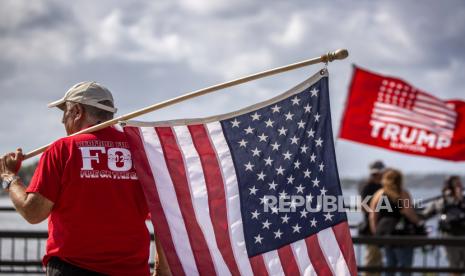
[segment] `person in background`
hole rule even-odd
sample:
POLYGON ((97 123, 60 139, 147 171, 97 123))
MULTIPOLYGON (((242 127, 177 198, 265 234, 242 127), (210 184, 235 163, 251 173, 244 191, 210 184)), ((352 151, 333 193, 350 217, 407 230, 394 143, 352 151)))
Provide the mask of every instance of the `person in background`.
MULTIPOLYGON (((410 195, 403 185, 403 177, 400 171, 393 169, 386 169, 382 177, 382 189, 376 192, 370 205, 373 212, 370 212, 369 217, 370 228, 371 232, 377 236, 395 235, 399 235, 397 226, 402 219, 405 219, 419 228, 424 224, 417 215, 413 207, 413 202, 410 195)), ((413 260, 413 247, 407 246, 385 246, 384 251, 388 267, 403 267, 401 268, 411 267, 413 260)), ((401 273, 404 275, 410 275, 407 273, 401 273)))
MULTIPOLYGON (((439 229, 443 236, 450 237, 465 236, 465 201, 463 195, 463 186, 459 176, 455 175, 449 177, 444 181, 444 185, 442 191, 442 196, 438 199, 430 204, 423 210, 422 215, 426 220, 438 214, 440 215, 439 222, 439 229)), ((445 247, 450 267, 457 268, 465 268, 465 248, 461 247, 451 247, 445 247)), ((461 275, 459 274, 451 274, 454 275, 461 275)))
MULTIPOLYGON (((363 182, 360 187, 360 195, 362 202, 365 202, 369 206, 373 196, 378 190, 382 188, 381 181, 382 175, 386 165, 381 161, 378 160, 370 164, 369 169, 370 174, 368 179, 363 182)), ((364 256, 365 266, 382 266, 382 255, 379 246, 370 244, 366 246, 365 256, 364 256)), ((363 222, 359 225, 359 235, 372 235, 369 226, 369 211, 364 208, 361 208, 364 214, 364 218, 363 222)), ((379 275, 379 273, 366 273, 366 272, 361 275, 379 275)))
MULTIPOLYGON (((95 132, 65 137, 54 142, 43 154, 29 186, 25 187, 21 179, 17 176, 23 157, 21 149, 0 158, 0 173, 3 189, 7 191, 17 211, 31 224, 39 223, 48 218, 48 237, 46 251, 43 262, 49 275, 150 275, 150 269, 148 264, 150 241, 150 236, 145 223, 148 214, 148 210, 142 188, 135 171, 124 133, 115 127, 108 127, 95 132)), ((70 88, 63 98, 50 104, 49 107, 59 107, 63 112, 62 122, 68 135, 111 119, 116 111, 111 93, 108 89, 95 82, 81 82, 70 88)), ((160 267, 155 271, 169 273, 164 256, 160 253, 160 267)), ((157 246, 159 253, 161 248, 157 246)))

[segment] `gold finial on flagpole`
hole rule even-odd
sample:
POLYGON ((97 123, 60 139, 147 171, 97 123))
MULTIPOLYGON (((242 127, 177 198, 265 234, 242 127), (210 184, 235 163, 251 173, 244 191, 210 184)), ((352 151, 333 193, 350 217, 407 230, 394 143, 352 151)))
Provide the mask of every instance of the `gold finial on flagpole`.
POLYGON ((335 60, 341 60, 347 58, 349 54, 347 49, 338 49, 338 50, 330 52, 329 52, 325 55, 321 56, 322 62, 326 62, 325 63, 334 61, 335 60))

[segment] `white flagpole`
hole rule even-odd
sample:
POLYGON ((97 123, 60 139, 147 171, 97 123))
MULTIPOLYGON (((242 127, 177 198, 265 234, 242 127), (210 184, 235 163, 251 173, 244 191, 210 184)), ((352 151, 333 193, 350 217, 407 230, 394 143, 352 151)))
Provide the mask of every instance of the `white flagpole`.
MULTIPOLYGON (((328 53, 319 57, 310 59, 284 66, 257 73, 230 81, 218 84, 191 92, 159 103, 154 104, 136 111, 118 117, 75 133, 70 136, 86 133, 90 133, 107 127, 115 124, 121 121, 125 121, 142 115, 180 102, 219 90, 237 85, 254 80, 280 73, 284 72, 319 63, 327 63, 332 61, 345 59, 348 55, 348 51, 345 49, 340 49, 328 53)), ((51 144, 49 144, 28 152, 24 157, 24 161, 45 151, 51 144)))

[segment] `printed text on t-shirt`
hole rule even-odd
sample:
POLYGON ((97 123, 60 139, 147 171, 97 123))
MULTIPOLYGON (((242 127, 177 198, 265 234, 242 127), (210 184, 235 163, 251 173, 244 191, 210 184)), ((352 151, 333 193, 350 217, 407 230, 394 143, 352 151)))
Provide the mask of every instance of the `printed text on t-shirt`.
POLYGON ((137 176, 133 168, 131 153, 128 148, 128 143, 124 142, 104 141, 95 140, 91 141, 82 141, 77 143, 82 155, 82 165, 80 173, 80 178, 89 178, 112 179, 116 180, 121 179, 128 179, 137 180, 137 176))

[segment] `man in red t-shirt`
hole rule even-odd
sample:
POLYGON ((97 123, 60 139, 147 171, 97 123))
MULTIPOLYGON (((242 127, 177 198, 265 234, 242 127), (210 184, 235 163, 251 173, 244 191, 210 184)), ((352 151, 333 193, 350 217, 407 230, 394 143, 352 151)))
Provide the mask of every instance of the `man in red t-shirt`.
MULTIPOLYGON (((0 163, 1 180, 5 190, 9 191, 10 197, 18 212, 30 223, 39 223, 48 217, 49 238, 43 262, 47 269, 47 275, 80 275, 84 274, 135 275, 150 275, 150 269, 148 265, 150 238, 145 222, 148 212, 144 195, 133 165, 129 147, 123 132, 115 127, 108 127, 90 134, 82 134, 63 138, 52 143, 42 156, 29 186, 25 188, 16 173, 22 162, 22 153, 20 149, 1 158, 0 163)), ((51 107, 58 107, 64 111, 62 122, 68 135, 97 124, 112 119, 115 112, 113 98, 109 90, 95 82, 82 82, 71 87, 62 99, 48 105, 51 107)))

